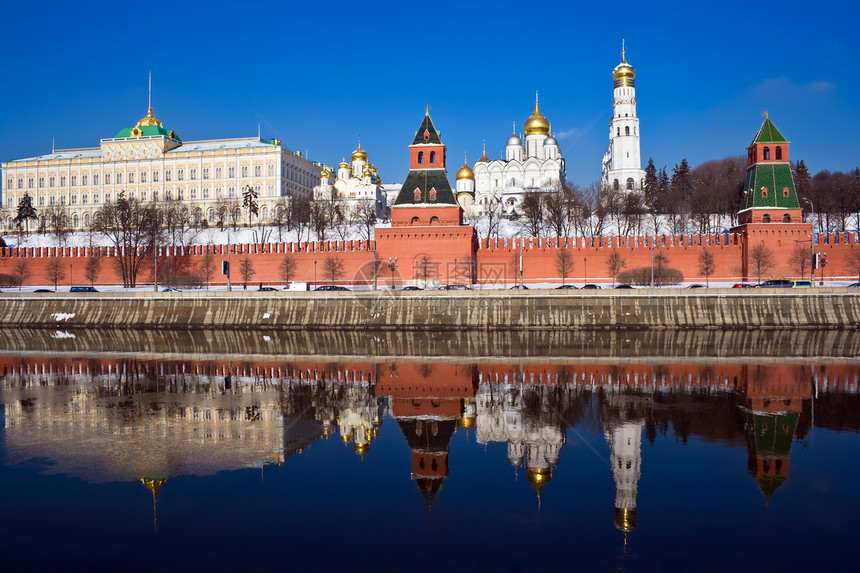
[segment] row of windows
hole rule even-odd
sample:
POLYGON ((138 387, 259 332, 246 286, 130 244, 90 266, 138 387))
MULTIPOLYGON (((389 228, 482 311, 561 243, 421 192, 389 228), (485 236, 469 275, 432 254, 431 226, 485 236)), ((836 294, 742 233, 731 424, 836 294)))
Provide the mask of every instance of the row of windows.
MULTIPOLYGON (((625 126, 624 131, 625 131, 624 135, 626 136, 630 136, 631 134, 630 130, 630 126, 625 126)), ((621 136, 621 131, 620 127, 616 127, 616 134, 617 136, 621 136)), ((638 134, 637 133, 637 129, 638 128, 634 127, 633 132, 634 135, 638 134)))

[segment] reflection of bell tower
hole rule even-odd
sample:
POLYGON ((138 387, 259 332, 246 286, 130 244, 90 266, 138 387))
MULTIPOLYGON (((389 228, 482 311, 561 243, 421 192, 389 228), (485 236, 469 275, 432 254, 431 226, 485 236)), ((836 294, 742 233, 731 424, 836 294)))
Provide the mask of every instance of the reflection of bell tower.
POLYGON ((638 396, 622 394, 612 394, 604 399, 603 416, 606 439, 610 448, 610 471, 616 485, 614 526, 624 533, 624 543, 627 543, 627 534, 635 528, 637 523, 637 514, 636 507, 637 501, 638 481, 641 475, 641 439, 648 400, 638 396))

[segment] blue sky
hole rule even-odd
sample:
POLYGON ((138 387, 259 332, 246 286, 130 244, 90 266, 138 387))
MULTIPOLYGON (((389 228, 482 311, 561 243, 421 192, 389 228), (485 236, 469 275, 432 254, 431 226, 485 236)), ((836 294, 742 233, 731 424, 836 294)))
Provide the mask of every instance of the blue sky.
POLYGON ((5 82, 0 94, 0 161, 50 152, 53 137, 57 148, 93 147, 146 114, 148 73, 152 71, 154 115, 185 140, 254 136, 260 122, 263 137, 279 137, 289 147, 309 153, 310 159, 335 165, 361 141, 385 182, 402 182, 408 169, 408 148, 427 105, 448 149, 450 178, 468 153, 470 163, 479 157, 484 139, 491 159, 499 157, 514 120, 519 130, 533 109, 535 89, 540 91, 541 110, 557 132, 570 180, 583 185, 599 178, 602 155, 607 148, 612 99, 611 71, 620 60, 621 39, 626 38, 628 60, 635 68, 643 163, 650 157, 669 168, 686 156, 691 164, 742 154, 760 126, 764 109, 791 143, 791 160, 804 159, 811 171, 852 169, 860 165, 859 124, 855 31, 860 9, 848 2, 637 2, 633 3, 447 2, 177 2, 165 3, 39 2, 6 0, 0 43, 5 82))

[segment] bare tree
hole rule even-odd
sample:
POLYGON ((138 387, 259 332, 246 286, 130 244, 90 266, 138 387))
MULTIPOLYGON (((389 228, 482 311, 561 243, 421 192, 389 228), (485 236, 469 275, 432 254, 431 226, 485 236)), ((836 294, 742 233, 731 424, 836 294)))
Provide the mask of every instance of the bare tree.
POLYGON ((565 237, 570 235, 571 227, 571 211, 575 202, 573 190, 568 184, 556 184, 553 189, 544 195, 544 206, 546 218, 546 224, 556 237, 565 237))
POLYGON ((288 222, 288 230, 295 228, 297 232, 297 240, 301 242, 310 225, 311 219, 311 202, 307 197, 299 196, 291 199, 289 203, 288 222))
POLYGON ((511 251, 511 277, 514 284, 521 284, 521 273, 520 269, 522 262, 521 253, 522 252, 518 249, 511 251))
POLYGON ((805 278, 805 270, 811 266, 811 249, 807 247, 802 243, 799 243, 795 245, 791 255, 790 263, 795 270, 801 275, 801 279, 805 278))
POLYGON ((242 277, 243 283, 243 288, 247 291, 247 285, 250 280, 256 273, 252 260, 246 256, 240 260, 239 269, 240 276, 242 277))
POLYGON ((96 254, 92 248, 90 256, 87 260, 85 267, 85 271, 84 275, 86 280, 89 281, 91 286, 93 286, 99 275, 101 264, 101 256, 96 254))
POLYGON ((607 259, 607 271, 613 281, 613 288, 620 272, 626 267, 626 263, 618 251, 613 250, 609 255, 607 259))
POLYGON ((331 283, 333 283, 343 277, 345 264, 337 254, 326 256, 323 262, 323 271, 325 276, 329 278, 331 283))
POLYGON ((709 287, 709 277, 715 273, 715 256, 707 249, 703 249, 699 256, 699 273, 706 278, 706 286, 709 287))
POLYGON ((285 285, 289 285, 295 275, 297 265, 295 259, 290 255, 286 255, 283 259, 279 267, 280 276, 285 285))
POLYGON ((16 285, 20 291, 23 284, 28 280, 32 273, 30 267, 28 258, 19 258, 13 268, 12 276, 16 285))
POLYGON ((564 248, 558 250, 555 259, 556 269, 562 279, 562 284, 566 285, 566 278, 571 274, 574 269, 575 263, 574 259, 570 252, 564 248))
POLYGON ((417 278, 423 281, 423 285, 426 290, 427 284, 429 280, 436 277, 437 273, 437 265, 432 260, 429 255, 424 254, 415 263, 414 273, 417 278))
POLYGON ((154 252, 155 247, 163 242, 163 230, 159 224, 158 209, 152 205, 143 205, 135 199, 127 199, 121 194, 116 202, 106 204, 96 214, 94 227, 108 239, 115 251, 115 260, 125 287, 135 287, 138 273, 146 257, 154 252))
POLYGON ((44 217, 47 228, 55 237, 60 245, 64 244, 71 231, 69 227, 69 215, 68 210, 65 205, 59 205, 55 204, 48 207, 44 217))
POLYGON ((487 203, 482 203, 473 207, 473 210, 477 208, 482 210, 483 216, 479 218, 479 224, 483 229, 484 238, 487 239, 498 235, 499 225, 502 214, 502 206, 501 199, 497 191, 492 193, 483 195, 481 202, 486 199, 487 203))
POLYGON ((49 283, 53 284, 55 288, 55 292, 57 291, 59 282, 65 279, 65 265, 63 261, 57 258, 51 258, 45 266, 46 277, 49 283))
POLYGON ((522 224, 526 230, 532 237, 536 237, 540 236, 544 225, 544 201, 542 192, 535 190, 526 190, 523 196, 522 208, 523 220, 522 224))
POLYGON ((199 274, 201 279, 205 282, 206 290, 209 290, 209 285, 215 275, 217 269, 216 268, 214 257, 211 252, 210 246, 206 245, 204 248, 204 253, 199 265, 199 274))
POLYGON ((289 207, 289 203, 286 197, 280 197, 274 205, 274 209, 272 219, 272 225, 276 227, 278 231, 278 241, 283 242, 283 230, 288 227, 289 217, 288 219, 289 207))
POLYGON ((372 240, 374 230, 377 220, 377 208, 376 201, 372 199, 368 199, 360 202, 356 205, 353 214, 353 218, 358 222, 361 232, 363 240, 372 240))
POLYGON ((771 250, 767 245, 762 242, 752 247, 749 251, 749 264, 756 275, 759 283, 763 274, 767 274, 773 265, 773 255, 771 250))

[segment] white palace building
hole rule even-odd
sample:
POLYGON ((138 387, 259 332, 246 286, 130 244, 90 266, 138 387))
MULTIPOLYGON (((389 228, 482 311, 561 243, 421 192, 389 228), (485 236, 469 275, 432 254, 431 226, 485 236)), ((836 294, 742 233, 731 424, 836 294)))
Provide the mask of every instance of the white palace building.
POLYGON ((242 138, 183 142, 174 130, 168 130, 153 116, 151 106, 145 116, 133 126, 121 130, 115 137, 102 139, 96 148, 57 150, 45 155, 2 162, 3 226, 11 230, 19 201, 28 193, 40 218, 51 205, 66 207, 70 229, 87 229, 93 221, 95 213, 105 204, 115 200, 122 193, 141 202, 181 200, 198 223, 205 218, 211 224, 217 220, 217 209, 228 205, 241 221, 248 221, 247 215, 242 207, 243 193, 248 187, 256 191, 259 217, 251 223, 267 223, 274 216, 277 202, 284 196, 311 198, 313 186, 319 181, 320 166, 281 145, 278 139, 242 138))

